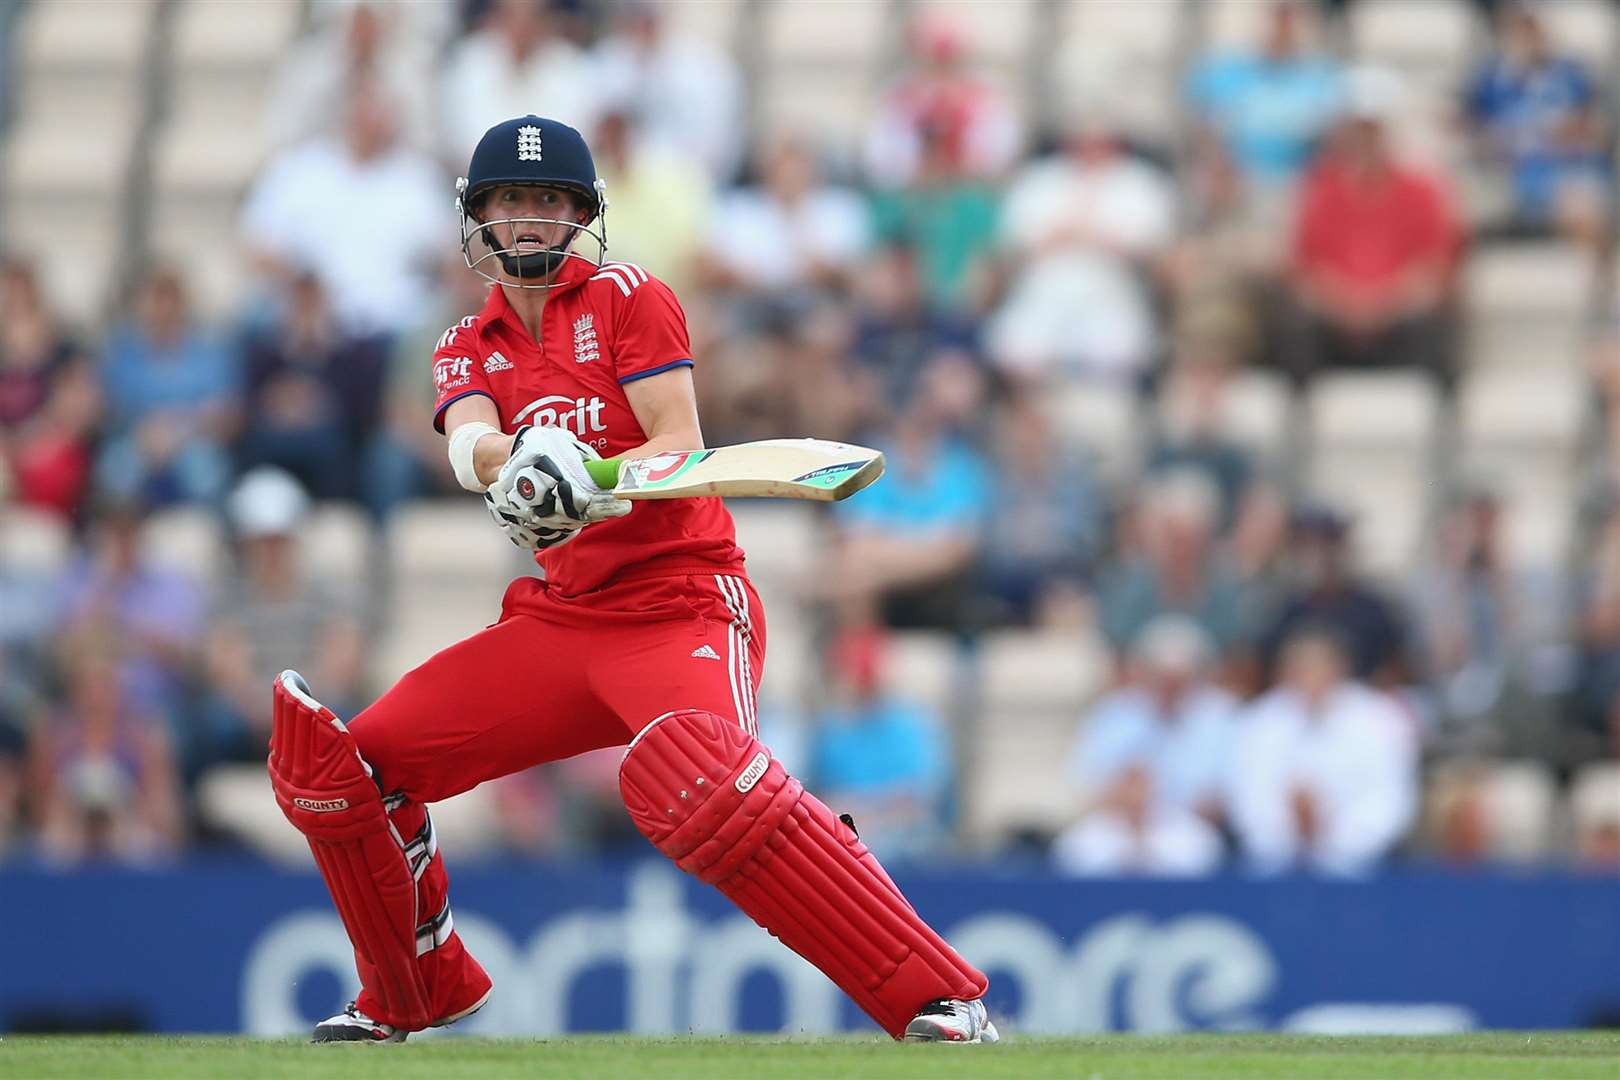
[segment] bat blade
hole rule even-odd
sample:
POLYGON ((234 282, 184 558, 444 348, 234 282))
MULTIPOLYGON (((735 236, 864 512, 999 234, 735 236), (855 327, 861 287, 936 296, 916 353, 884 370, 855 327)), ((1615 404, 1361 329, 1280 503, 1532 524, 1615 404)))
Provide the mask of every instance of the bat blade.
POLYGON ((631 500, 715 496, 789 498, 837 502, 874 482, 885 471, 883 453, 864 447, 818 439, 776 439, 702 450, 666 452, 647 457, 586 463, 593 476, 604 487, 610 487, 615 496, 631 500))

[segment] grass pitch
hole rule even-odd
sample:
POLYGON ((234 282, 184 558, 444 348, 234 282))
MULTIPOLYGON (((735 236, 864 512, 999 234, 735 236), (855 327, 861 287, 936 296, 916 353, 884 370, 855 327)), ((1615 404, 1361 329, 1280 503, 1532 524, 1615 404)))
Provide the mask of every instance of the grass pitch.
POLYGON ((574 1080, 815 1080, 832 1077, 883 1080, 1199 1080, 1206 1078, 1313 1080, 1617 1080, 1620 1076, 1620 1033, 1505 1033, 1403 1038, 1283 1036, 1266 1034, 1014 1039, 995 1046, 896 1045, 877 1038, 779 1039, 757 1037, 693 1038, 570 1037, 547 1040, 444 1038, 390 1046, 312 1046, 300 1041, 207 1037, 105 1036, 13 1036, 0 1039, 0 1078, 7 1080, 90 1080, 222 1078, 241 1080, 290 1077, 299 1080, 454 1080, 465 1078, 541 1077, 574 1080))

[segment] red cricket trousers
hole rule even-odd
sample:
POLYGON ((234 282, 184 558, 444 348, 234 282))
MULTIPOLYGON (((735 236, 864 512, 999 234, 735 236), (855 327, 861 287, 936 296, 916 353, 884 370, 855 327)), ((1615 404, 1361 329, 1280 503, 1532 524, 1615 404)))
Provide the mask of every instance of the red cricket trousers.
MULTIPOLYGON (((730 719, 756 733, 755 698, 765 658, 765 620, 757 594, 744 575, 695 571, 620 582, 578 596, 562 596, 537 578, 519 578, 508 587, 498 623, 441 651, 409 673, 347 725, 388 800, 390 817, 403 839, 423 836, 422 847, 435 849, 423 804, 449 798, 494 778, 599 748, 624 745, 652 720, 672 710, 701 709, 730 719)), ((418 879, 418 910, 427 921, 419 931, 418 960, 431 995, 434 1017, 451 1018, 478 1001, 489 982, 453 931, 443 860, 434 854, 418 879)), ((357 1004, 364 1013, 388 1023, 376 996, 363 989, 357 1004)), ((363 987, 374 982, 363 958, 359 965, 363 987)))

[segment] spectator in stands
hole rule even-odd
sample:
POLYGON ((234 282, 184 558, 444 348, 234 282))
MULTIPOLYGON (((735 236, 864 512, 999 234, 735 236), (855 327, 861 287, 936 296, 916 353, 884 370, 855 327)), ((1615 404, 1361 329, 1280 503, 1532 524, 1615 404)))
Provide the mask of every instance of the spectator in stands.
POLYGON ((944 11, 933 11, 912 21, 907 38, 908 68, 882 92, 865 139, 865 158, 868 175, 881 188, 903 188, 919 184, 930 171, 976 180, 994 180, 1013 164, 1022 140, 1019 119, 1000 90, 968 69, 968 31, 944 11))
POLYGON ((147 861, 174 852, 183 838, 177 769, 165 720, 147 710, 147 701, 121 677, 118 659, 103 648, 111 643, 81 638, 66 656, 67 690, 65 703, 34 734, 29 757, 29 799, 38 816, 41 853, 52 861, 73 862, 88 859, 147 861))
POLYGON ((288 290, 286 307, 278 324, 250 334, 244 345, 245 409, 239 456, 244 469, 268 463, 288 470, 320 498, 358 498, 362 489, 361 467, 380 419, 388 356, 388 340, 381 335, 354 336, 339 329, 318 278, 307 272, 294 279, 288 290))
POLYGON ((118 684, 151 715, 179 727, 186 710, 189 690, 205 628, 203 596, 194 582, 155 563, 147 549, 147 508, 138 502, 105 495, 92 506, 85 556, 65 575, 56 637, 75 655, 108 656, 118 667, 118 684))
POLYGON ((883 411, 874 380, 860 370, 852 353, 855 330, 853 315, 845 304, 823 300, 807 310, 788 327, 788 351, 772 382, 780 395, 778 407, 772 411, 785 426, 780 430, 828 432, 826 438, 855 440, 883 411))
POLYGON ((1232 753, 1228 797, 1232 823, 1249 866, 1264 873, 1305 870, 1347 875, 1368 873, 1389 856, 1412 822, 1417 808, 1418 752, 1411 720, 1390 697, 1351 676, 1350 651, 1333 630, 1319 625, 1298 627, 1284 642, 1278 686, 1261 697, 1240 716, 1238 737, 1232 753))
POLYGON ((1246 348, 1248 326, 1241 311, 1225 306, 1203 305, 1186 312, 1177 329, 1172 360, 1158 391, 1162 419, 1148 454, 1148 472, 1191 467, 1205 474, 1217 487, 1221 500, 1220 531, 1231 527, 1256 471, 1251 452, 1226 429, 1228 399, 1234 374, 1240 369, 1246 348))
POLYGON ((17 573, 0 561, 0 865, 22 836, 27 736, 40 709, 40 682, 45 660, 38 654, 46 643, 50 616, 45 604, 52 582, 40 580, 44 575, 17 573))
POLYGON ((897 695, 885 687, 886 645, 883 633, 873 627, 846 629, 832 644, 827 653, 827 686, 831 704, 816 715, 810 745, 810 777, 826 802, 853 817, 863 841, 886 858, 905 860, 929 853, 944 841, 944 801, 950 777, 949 738, 943 719, 922 704, 897 695))
POLYGON ((1556 53, 1534 5, 1518 2, 1504 5, 1499 16, 1499 48, 1480 67, 1467 90, 1465 106, 1471 131, 1487 167, 1504 173, 1512 198, 1509 220, 1499 224, 1509 232, 1541 235, 1556 230, 1590 241, 1596 240, 1607 218, 1613 180, 1613 164, 1609 154, 1609 134, 1596 83, 1578 60, 1556 53))
POLYGON ((1387 72, 1368 70, 1355 73, 1349 84, 1346 118, 1304 183, 1293 243, 1291 288, 1300 320, 1285 360, 1298 380, 1323 367, 1410 367, 1430 371, 1447 387, 1452 376, 1454 320, 1450 296, 1461 236, 1452 200, 1438 177, 1397 160, 1386 125, 1399 100, 1400 89, 1387 72))
POLYGON ((1099 700, 1082 726, 1070 753, 1069 774, 1087 806, 1080 820, 1058 837, 1053 854, 1059 869, 1082 874, 1146 873, 1195 874, 1211 872, 1221 859, 1222 843, 1216 826, 1224 819, 1227 760, 1235 732, 1236 699, 1208 681, 1214 657, 1212 640, 1192 620, 1180 615, 1155 617, 1132 644, 1125 684, 1099 700))
POLYGON ((1300 0, 1276 0, 1270 7, 1265 36, 1257 50, 1206 57, 1193 68, 1187 83, 1187 103, 1201 126, 1196 135, 1204 170, 1219 167, 1221 156, 1234 162, 1252 203, 1275 201, 1304 170, 1334 119, 1342 96, 1341 73, 1334 59, 1309 48, 1308 6, 1300 0))
POLYGON ((1605 500, 1596 536, 1579 569, 1575 631, 1577 649, 1574 691, 1568 718, 1568 756, 1573 763, 1620 757, 1620 502, 1612 494, 1605 500))
POLYGON ((462 490, 455 480, 445 452, 444 438, 420 418, 431 411, 436 392, 432 379, 432 366, 422 358, 431 357, 442 328, 480 310, 488 297, 489 283, 456 260, 441 264, 431 293, 433 314, 422 322, 422 328, 394 339, 389 355, 379 428, 369 444, 365 465, 364 499, 368 508, 379 521, 386 519, 394 507, 410 498, 462 490))
MULTIPOLYGON (((739 168, 744 130, 742 78, 725 42, 714 42, 671 28, 666 10, 652 0, 628 0, 616 5, 610 31, 591 53, 594 76, 606 100, 615 101, 640 124, 648 141, 702 169, 710 185, 729 183, 739 168)), ((610 179, 609 196, 618 212, 617 189, 610 179)))
POLYGON ((944 131, 936 127, 923 130, 922 164, 908 185, 874 192, 873 211, 877 233, 887 244, 913 250, 929 300, 936 305, 977 310, 984 306, 991 280, 990 270, 997 236, 999 197, 997 188, 988 181, 964 173, 951 156, 944 131))
POLYGON ((558 31, 550 0, 492 0, 478 28, 452 46, 446 59, 440 86, 442 119, 446 136, 444 154, 454 163, 466 162, 487 128, 511 117, 533 113, 556 119, 588 133, 596 123, 602 94, 611 88, 601 83, 585 53, 558 31))
POLYGON ((1552 754, 1548 739, 1552 692, 1564 690, 1563 685, 1548 685, 1547 671, 1568 665, 1545 662, 1560 650, 1568 615, 1560 583, 1511 565, 1504 549, 1502 500, 1492 489, 1476 483, 1455 495, 1435 533, 1436 550, 1410 585, 1409 595, 1439 713, 1439 736, 1444 752, 1519 756, 1552 754))
POLYGON ((20 841, 23 822, 23 799, 25 788, 26 737, 21 725, 0 714, 0 864, 4 863, 10 853, 20 841))
POLYGON ((1120 651, 1129 647, 1159 614, 1174 613, 1191 617, 1213 640, 1218 653, 1225 658, 1242 642, 1240 586, 1216 544, 1220 510, 1219 491, 1201 472, 1180 468, 1145 479, 1139 490, 1140 501, 1133 518, 1127 521, 1118 562, 1102 574, 1097 586, 1098 623, 1106 636, 1120 651))
POLYGON ((1150 286, 1156 281, 1175 228, 1176 195, 1169 179, 1155 166, 1128 152, 1105 110, 1077 109, 1059 153, 1030 163, 1015 176, 1004 203, 1000 226, 1004 253, 1013 268, 1008 294, 985 328, 986 347, 997 364, 1013 376, 1038 381, 1054 373, 1129 380, 1141 374, 1153 360, 1158 338, 1150 286))
POLYGON ((1351 674, 1357 679, 1388 689, 1410 678, 1412 669, 1404 619, 1393 603, 1358 575, 1353 564, 1350 520, 1326 504, 1302 506, 1293 517, 1288 555, 1293 581, 1259 638, 1259 652, 1265 673, 1273 672, 1285 641, 1304 625, 1328 626, 1338 635, 1350 658, 1351 674))
MULTIPOLYGON (((920 378, 917 393, 897 420, 885 444, 889 465, 885 481, 839 507, 840 537, 831 554, 830 566, 819 579, 824 597, 862 615, 878 610, 888 626, 957 629, 963 625, 971 568, 981 548, 984 528, 992 508, 986 502, 991 490, 987 460, 960 433, 983 412, 983 378, 970 359, 957 353, 937 356, 920 378)), ((998 527, 1017 528, 1019 524, 1000 520, 998 527)))
POLYGON ((895 407, 910 398, 917 377, 931 356, 943 349, 971 350, 977 343, 977 326, 957 305, 943 303, 929 293, 923 278, 920 253, 911 241, 892 237, 884 240, 863 266, 859 288, 852 299, 856 303, 857 331, 854 348, 861 363, 880 382, 885 400, 895 407))
POLYGON ((282 60, 266 102, 266 127, 271 145, 278 150, 319 135, 334 135, 352 85, 372 81, 383 87, 400 112, 399 128, 405 141, 418 150, 433 153, 438 147, 431 81, 422 74, 432 68, 450 23, 450 5, 410 3, 399 0, 343 0, 314 6, 315 28, 282 60))
POLYGON ((239 376, 233 357, 213 333, 193 321, 184 284, 177 270, 159 266, 146 272, 134 289, 131 317, 115 326, 109 334, 100 373, 106 403, 108 440, 96 465, 99 484, 125 500, 140 500, 155 506, 179 501, 216 499, 230 476, 227 446, 238 424, 239 376))
POLYGON ((11 491, 15 501, 67 516, 76 515, 91 476, 92 445, 101 403, 94 375, 78 346, 64 335, 42 297, 33 268, 19 259, 0 257, 0 492, 11 491))
POLYGON ((716 210, 706 261, 708 283, 746 299, 769 300, 809 290, 842 289, 848 285, 871 239, 868 209, 856 191, 822 180, 810 143, 794 136, 778 136, 768 142, 759 155, 759 184, 735 189, 722 197, 716 210))
POLYGON ((190 763, 194 769, 219 760, 254 762, 262 759, 268 735, 270 704, 264 689, 285 668, 317 673, 343 715, 353 715, 363 702, 366 648, 354 605, 339 585, 308 575, 300 561, 299 528, 307 520, 308 498, 291 475, 265 465, 245 475, 231 492, 227 505, 229 522, 239 544, 241 572, 233 576, 216 602, 207 649, 208 701, 190 763))
POLYGON ((433 160, 399 141, 397 106, 378 83, 350 85, 341 133, 317 136, 284 150, 270 161, 247 196, 241 219, 244 242, 277 295, 303 272, 318 276, 344 331, 357 334, 396 333, 413 328, 427 314, 436 264, 449 258, 452 250, 445 238, 450 189, 433 160))
POLYGON ((608 186, 611 258, 641 264, 680 293, 696 271, 695 263, 713 227, 714 186, 708 174, 691 155, 649 138, 644 126, 625 104, 607 107, 590 141, 598 172, 608 186))
POLYGON ((980 581, 990 621, 1053 626, 1085 625, 1085 585, 1101 548, 1108 510, 1100 480, 1088 459, 1063 444, 1054 431, 1046 402, 1034 393, 1014 390, 994 411, 991 428, 992 467, 1000 492, 996 516, 1019 526, 986 531, 980 581))

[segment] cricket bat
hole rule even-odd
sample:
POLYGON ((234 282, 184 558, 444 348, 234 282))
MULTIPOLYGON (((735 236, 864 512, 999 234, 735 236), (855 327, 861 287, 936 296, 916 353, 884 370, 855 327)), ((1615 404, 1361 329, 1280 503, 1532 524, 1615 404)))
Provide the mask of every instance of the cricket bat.
POLYGON ((841 500, 875 482, 884 472, 884 456, 877 450, 826 440, 800 438, 766 440, 702 450, 665 452, 639 458, 613 458, 585 462, 588 473, 599 486, 619 498, 631 500, 716 496, 789 498, 828 501, 841 500))

